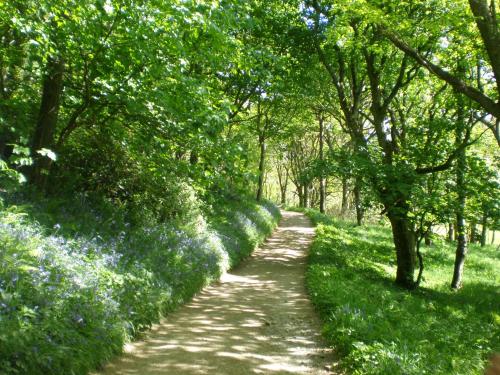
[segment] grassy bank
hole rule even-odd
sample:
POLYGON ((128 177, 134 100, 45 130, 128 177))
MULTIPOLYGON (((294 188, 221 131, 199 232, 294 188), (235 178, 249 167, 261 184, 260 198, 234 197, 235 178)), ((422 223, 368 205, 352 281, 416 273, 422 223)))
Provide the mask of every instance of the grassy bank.
POLYGON ((159 223, 145 216, 132 218, 127 212, 111 205, 101 204, 98 208, 81 197, 72 201, 49 201, 21 206, 9 206, 0 212, 0 374, 84 374, 103 363, 122 350, 124 344, 174 308, 189 299, 205 285, 245 257, 272 231, 278 219, 279 211, 270 203, 258 204, 241 200, 223 203, 205 215, 200 213, 187 225, 159 223))
POLYGON ((449 288, 453 268, 454 247, 438 238, 434 245, 423 249, 425 265, 424 280, 421 289, 411 292, 405 291, 395 286, 393 282, 395 275, 394 251, 389 228, 378 226, 357 227, 330 218, 310 210, 309 215, 317 225, 317 234, 310 254, 307 283, 311 297, 324 322, 324 334, 342 359, 343 366, 354 374, 482 374, 487 360, 491 353, 500 351, 500 276, 500 256, 494 247, 471 246, 465 268, 464 287, 456 293, 449 288))

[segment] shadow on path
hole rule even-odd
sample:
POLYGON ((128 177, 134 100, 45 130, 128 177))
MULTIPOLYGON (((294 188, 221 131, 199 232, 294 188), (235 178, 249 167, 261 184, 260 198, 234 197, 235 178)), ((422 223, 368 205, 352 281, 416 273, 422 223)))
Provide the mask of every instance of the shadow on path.
POLYGON ((314 230, 306 217, 299 213, 283 212, 283 218, 276 232, 240 266, 223 277, 221 281, 205 289, 189 303, 164 319, 152 329, 145 340, 128 345, 126 353, 107 365, 101 374, 145 375, 160 374, 210 374, 225 375, 254 374, 331 374, 327 369, 334 360, 332 353, 323 342, 320 334, 321 328, 306 294, 304 283, 307 250, 313 238, 314 230))

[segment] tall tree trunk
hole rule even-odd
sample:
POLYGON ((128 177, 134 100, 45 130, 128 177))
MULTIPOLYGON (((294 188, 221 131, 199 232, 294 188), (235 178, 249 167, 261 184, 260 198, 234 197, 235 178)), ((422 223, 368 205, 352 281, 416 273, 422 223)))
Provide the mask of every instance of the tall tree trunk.
POLYGON ((449 223, 448 226, 448 238, 447 238, 449 242, 453 242, 455 238, 454 237, 454 225, 453 223, 449 223))
POLYGON ((319 208, 321 213, 325 213, 326 195, 326 186, 323 168, 324 154, 324 120, 321 114, 319 116, 319 158, 321 163, 320 178, 319 180, 320 186, 319 208))
POLYGON ((424 241, 425 239, 425 245, 427 246, 431 246, 432 244, 432 227, 429 227, 428 231, 425 234, 424 241))
POLYGON ((415 287, 414 278, 414 274, 416 261, 415 242, 415 234, 407 217, 405 208, 404 205, 389 210, 388 217, 391 223, 392 230, 396 253, 397 265, 396 284, 397 284, 407 289, 411 289, 415 287))
POLYGON ((483 247, 486 245, 487 237, 487 225, 488 217, 487 213, 484 212, 483 214, 482 223, 481 238, 480 243, 481 243, 481 247, 483 247))
POLYGON ((362 205, 361 192, 361 185, 360 178, 356 177, 355 181, 354 192, 356 215, 357 225, 360 226, 363 224, 364 213, 362 205))
POLYGON ((491 245, 494 245, 495 243, 495 236, 496 230, 493 230, 492 232, 492 236, 491 245))
POLYGON ((470 233, 469 242, 472 244, 477 242, 478 241, 477 224, 475 220, 472 220, 470 224, 470 233))
POLYGON ((460 209, 457 212, 457 246, 455 260, 453 277, 451 285, 451 289, 457 289, 461 287, 462 282, 463 270, 466 256, 467 252, 467 243, 465 229, 465 220, 463 214, 460 209))
POLYGON ((286 204, 286 196, 289 178, 288 169, 277 165, 277 173, 280 190, 280 202, 284 207, 286 204))
POLYGON ((299 199, 299 207, 305 207, 304 202, 304 196, 303 189, 304 189, 303 185, 298 185, 297 188, 297 192, 299 199))
POLYGON ((263 200, 262 199, 264 187, 265 162, 266 154, 266 147, 265 136, 261 134, 259 136, 260 155, 259 168, 259 173, 258 188, 256 198, 259 201, 263 200))
POLYGON ((342 196, 341 213, 341 217, 345 217, 346 214, 348 209, 348 198, 349 194, 348 187, 348 181, 347 177, 343 176, 342 179, 342 196))
POLYGON ((309 206, 309 188, 308 184, 304 184, 303 187, 303 198, 304 208, 308 208, 309 206))
POLYGON ((60 104, 63 88, 64 61, 58 57, 50 57, 47 63, 47 71, 43 81, 42 98, 36 127, 32 141, 32 146, 34 162, 30 172, 30 179, 31 183, 44 191, 52 160, 47 157, 36 153, 41 149, 52 149, 55 143, 54 136, 57 123, 60 104))
MULTIPOLYGON (((456 170, 456 186, 458 199, 456 213, 456 229, 457 245, 455 259, 453 276, 451 284, 451 289, 456 289, 461 288, 464 264, 467 252, 466 225, 465 221, 466 191, 466 184, 465 177, 467 165, 466 152, 463 147, 459 152, 457 159, 456 170)), ((458 97, 458 121, 455 132, 457 145, 461 144, 464 135, 465 127, 465 115, 463 107, 463 101, 460 94, 458 97)))
POLYGON ((418 259, 419 269, 417 279, 414 285, 415 289, 419 287, 422 280, 423 275, 424 267, 423 257, 420 250, 420 246, 422 238, 419 236, 416 240, 416 254, 418 259))
POLYGON ((500 51, 499 47, 500 43, 500 37, 498 15, 497 16, 498 8, 493 0, 489 5, 487 0, 469 0, 469 6, 475 18, 475 21, 478 28, 486 51, 490 61, 492 70, 497 84, 497 93, 500 94, 500 51))

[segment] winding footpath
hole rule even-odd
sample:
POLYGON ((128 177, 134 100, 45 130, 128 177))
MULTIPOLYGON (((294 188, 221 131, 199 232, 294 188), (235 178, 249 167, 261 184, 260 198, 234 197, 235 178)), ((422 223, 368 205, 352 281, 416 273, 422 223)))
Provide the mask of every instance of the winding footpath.
POLYGON ((322 342, 320 324, 307 297, 304 280, 307 252, 314 234, 314 229, 307 218, 299 213, 283 212, 283 218, 275 233, 240 266, 223 277, 221 281, 205 289, 190 302, 164 319, 149 332, 145 340, 131 344, 126 349, 126 353, 107 365, 101 375, 205 374, 228 375, 261 374, 332 374, 330 365, 334 362, 333 352, 322 342))

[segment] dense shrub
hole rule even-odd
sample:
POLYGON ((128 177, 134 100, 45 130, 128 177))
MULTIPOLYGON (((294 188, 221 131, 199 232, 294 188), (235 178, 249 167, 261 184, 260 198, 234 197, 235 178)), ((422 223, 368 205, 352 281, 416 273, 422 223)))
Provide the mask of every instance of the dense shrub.
POLYGON ((265 237, 271 233, 275 226, 275 218, 280 216, 279 210, 273 203, 264 201, 259 206, 252 203, 238 204, 237 207, 233 206, 218 207, 212 221, 214 226, 219 234, 225 248, 232 250, 228 252, 231 267, 237 264, 243 259, 248 256, 251 252, 265 237))
POLYGON ((124 212, 102 204, 97 210, 86 206, 84 198, 69 204, 62 202, 51 201, 28 207, 5 210, 0 213, 0 366, 2 374, 83 374, 107 360, 122 349, 124 343, 140 331, 148 327, 162 315, 188 299, 210 281, 216 279, 232 265, 245 256, 273 229, 279 215, 275 207, 267 203, 262 205, 241 201, 223 204, 206 219, 201 215, 188 226, 143 221, 140 225, 130 225, 124 212))
POLYGON ((486 361, 491 353, 500 351, 499 280, 500 259, 494 247, 483 248, 472 246, 465 266, 464 287, 457 292, 450 291, 449 285, 453 268, 454 250, 452 246, 437 238, 434 246, 423 248, 425 263, 424 282, 420 289, 410 292, 397 288, 393 282, 396 268, 390 230, 380 226, 355 227, 345 222, 337 221, 316 212, 308 211, 309 216, 318 224, 316 237, 312 247, 307 276, 307 284, 312 299, 324 320, 324 334, 342 358, 343 365, 353 374, 482 374, 486 361))

